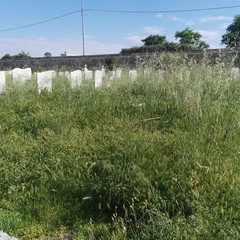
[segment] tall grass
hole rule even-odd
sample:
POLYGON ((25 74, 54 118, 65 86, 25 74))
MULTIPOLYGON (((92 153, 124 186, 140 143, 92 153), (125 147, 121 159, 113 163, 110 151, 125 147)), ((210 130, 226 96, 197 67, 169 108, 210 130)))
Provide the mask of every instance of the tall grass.
POLYGON ((240 189, 239 177, 240 129, 239 125, 240 79, 230 80, 230 67, 223 68, 219 65, 210 67, 199 65, 188 66, 178 61, 161 72, 152 70, 149 75, 139 74, 138 79, 131 81, 125 71, 121 79, 111 82, 104 82, 103 87, 95 90, 92 81, 84 82, 79 89, 72 90, 65 78, 55 78, 53 84, 53 93, 45 92, 36 95, 34 79, 30 81, 24 86, 14 86, 9 78, 6 92, 0 95, 0 209, 0 229, 16 236, 20 239, 52 239, 69 234, 75 239, 236 239, 240 238, 239 220, 240 216, 240 189))

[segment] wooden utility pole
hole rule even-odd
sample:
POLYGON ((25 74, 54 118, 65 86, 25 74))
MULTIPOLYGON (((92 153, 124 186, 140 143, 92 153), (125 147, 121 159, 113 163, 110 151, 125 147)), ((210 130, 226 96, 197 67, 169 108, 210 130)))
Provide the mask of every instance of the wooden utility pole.
POLYGON ((83 52, 83 56, 85 56, 85 43, 84 28, 84 11, 83 4, 83 0, 81 0, 81 13, 82 27, 82 44, 83 52))

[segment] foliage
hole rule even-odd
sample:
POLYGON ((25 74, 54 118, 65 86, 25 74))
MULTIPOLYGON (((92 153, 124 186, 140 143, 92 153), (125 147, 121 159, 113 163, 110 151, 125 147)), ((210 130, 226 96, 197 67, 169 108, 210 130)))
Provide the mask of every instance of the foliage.
POLYGON ((200 40, 202 36, 199 32, 195 32, 192 30, 188 28, 185 29, 181 31, 177 31, 175 34, 175 38, 178 39, 181 44, 190 44, 197 48, 198 49, 203 50, 209 48, 209 45, 204 41, 200 40))
POLYGON ((47 58, 51 58, 52 56, 53 55, 49 52, 45 52, 47 53, 44 53, 44 56, 47 58))
POLYGON ((114 69, 115 65, 115 58, 113 56, 109 56, 105 58, 105 61, 106 69, 112 71, 114 69))
POLYGON ((156 35, 151 35, 147 37, 146 38, 141 40, 144 44, 144 46, 158 45, 162 45, 167 43, 166 36, 156 35))
POLYGON ((2 60, 8 60, 23 59, 29 58, 32 57, 28 54, 30 53, 24 53, 26 52, 22 51, 16 55, 5 54, 1 59, 2 60))
POLYGON ((44 92, 40 94, 35 93, 36 84, 34 79, 22 86, 15 86, 9 78, 6 92, 0 95, 0 171, 1 175, 0 188, 0 229, 20 239, 62 239, 70 235, 75 239, 102 239, 106 240, 149 239, 230 239, 236 240, 240 238, 239 217, 240 200, 239 157, 240 136, 239 119, 240 89, 239 78, 230 81, 230 68, 219 65, 212 67, 204 65, 187 65, 179 55, 167 54, 159 58, 153 58, 151 63, 161 66, 161 71, 156 71, 149 67, 147 74, 141 73, 136 81, 129 81, 128 72, 124 71, 121 79, 112 82, 105 79, 102 88, 95 89, 92 81, 83 82, 81 88, 72 90, 67 79, 57 78, 53 80, 54 89, 52 93, 44 92))
POLYGON ((240 47, 240 15, 236 15, 234 18, 233 23, 228 26, 226 30, 226 35, 225 33, 222 37, 221 43, 226 45, 228 47, 240 47))
POLYGON ((182 44, 170 42, 163 45, 159 45, 143 46, 139 47, 127 48, 121 50, 121 54, 139 53, 143 53, 168 52, 176 52, 189 51, 193 51, 198 50, 193 45, 189 44, 182 44))

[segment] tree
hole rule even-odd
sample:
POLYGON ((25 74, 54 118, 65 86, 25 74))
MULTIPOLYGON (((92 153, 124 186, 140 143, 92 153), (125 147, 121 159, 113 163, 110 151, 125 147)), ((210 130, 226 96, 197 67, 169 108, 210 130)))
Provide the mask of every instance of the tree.
POLYGON ((6 54, 0 59, 3 60, 8 60, 12 59, 12 56, 10 54, 6 54))
POLYGON ((47 58, 51 58, 52 56, 53 55, 49 52, 45 52, 47 53, 44 53, 44 56, 47 58))
POLYGON ((209 48, 209 45, 204 41, 200 40, 202 36, 199 32, 195 32, 192 30, 188 28, 187 28, 182 31, 177 31, 175 34, 175 39, 178 39, 179 37, 179 42, 182 44, 189 44, 193 46, 197 49, 202 50, 209 48))
POLYGON ((143 43, 144 41, 144 46, 157 45, 163 45, 167 43, 166 36, 162 35, 164 36, 158 35, 151 35, 146 38, 141 40, 143 43))
POLYGON ((226 35, 225 33, 222 37, 221 43, 226 45, 228 47, 240 47, 240 15, 236 15, 233 20, 232 24, 229 25, 226 30, 226 35))
POLYGON ((16 55, 13 56, 14 59, 24 59, 32 57, 28 54, 30 53, 24 53, 26 52, 22 51, 16 55))

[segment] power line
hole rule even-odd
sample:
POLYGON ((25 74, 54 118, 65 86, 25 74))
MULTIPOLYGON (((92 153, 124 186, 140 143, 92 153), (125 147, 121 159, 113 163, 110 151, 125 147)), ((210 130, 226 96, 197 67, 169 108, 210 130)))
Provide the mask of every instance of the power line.
POLYGON ((163 10, 145 11, 125 10, 121 10, 101 9, 96 9, 92 8, 86 9, 82 9, 74 11, 48 19, 41 21, 25 25, 11 28, 4 29, 0 29, 0 32, 4 32, 16 30, 30 27, 38 25, 52 21, 77 13, 82 13, 83 15, 83 11, 86 12, 99 12, 114 13, 133 14, 148 14, 167 13, 172 13, 191 12, 209 11, 218 10, 231 9, 236 8, 240 8, 240 5, 237 5, 233 6, 224 6, 220 7, 204 8, 187 9, 173 10, 163 10))
POLYGON ((100 9, 93 9, 95 8, 90 9, 86 9, 86 11, 104 12, 114 13, 118 13, 137 14, 141 14, 164 13, 173 13, 190 12, 208 11, 216 10, 231 9, 236 8, 240 8, 240 5, 235 5, 237 6, 225 6, 221 7, 203 8, 188 9, 174 10, 160 10, 148 11, 144 11, 126 10, 118 10, 100 9))
POLYGON ((68 16, 73 14, 81 12, 81 10, 75 10, 77 11, 73 11, 59 16, 45 20, 38 22, 33 23, 21 26, 5 29, 0 29, 0 32, 4 32, 16 30, 24 28, 26 28, 38 25, 52 21, 68 16))

